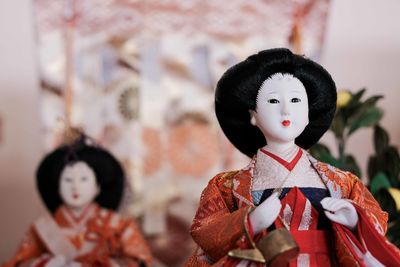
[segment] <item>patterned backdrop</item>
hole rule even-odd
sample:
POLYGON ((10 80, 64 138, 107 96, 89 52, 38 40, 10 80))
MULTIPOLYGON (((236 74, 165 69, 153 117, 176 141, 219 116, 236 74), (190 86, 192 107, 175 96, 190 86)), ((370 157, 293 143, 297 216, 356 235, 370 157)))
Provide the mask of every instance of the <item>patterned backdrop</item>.
POLYGON ((115 154, 124 165, 128 178, 124 203, 121 212, 141 219, 143 229, 149 238, 160 265, 179 266, 192 249, 188 229, 196 208, 201 191, 211 177, 223 170, 239 168, 245 165, 248 159, 229 144, 220 130, 214 114, 213 95, 216 81, 228 67, 257 51, 273 47, 288 47, 317 61, 321 51, 330 0, 280 0, 258 1, 234 0, 230 1, 170 0, 84 0, 34 0, 38 56, 40 69, 42 93, 41 104, 45 151, 49 151, 61 142, 61 135, 64 125, 69 122, 74 126, 79 127, 115 154))

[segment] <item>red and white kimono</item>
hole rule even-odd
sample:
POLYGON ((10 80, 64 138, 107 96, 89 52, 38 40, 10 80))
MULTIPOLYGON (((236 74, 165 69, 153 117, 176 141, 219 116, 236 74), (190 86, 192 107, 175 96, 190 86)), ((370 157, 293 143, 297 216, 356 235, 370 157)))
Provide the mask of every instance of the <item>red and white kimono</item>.
POLYGON ((61 255, 65 256, 67 260, 79 262, 83 266, 130 266, 134 267, 141 266, 150 266, 152 259, 151 253, 147 243, 142 236, 139 229, 133 220, 123 218, 115 212, 102 208, 94 203, 85 210, 80 218, 76 218, 72 212, 64 206, 59 207, 52 217, 42 217, 34 223, 26 235, 15 256, 9 261, 1 266, 8 267, 25 265, 34 266, 44 266, 52 255, 61 255))
MULTIPOLYGON (((287 226, 300 248, 300 253, 298 257, 290 262, 289 266, 367 266, 371 262, 388 266, 400 266, 400 251, 386 240, 384 236, 387 225, 387 213, 383 212, 371 194, 358 178, 354 175, 313 159, 305 150, 298 150, 292 162, 286 162, 273 155, 269 154, 270 158, 261 162, 260 157, 260 150, 246 168, 238 171, 221 173, 213 178, 203 192, 200 200, 200 204, 191 228, 191 234, 198 247, 185 266, 264 266, 258 262, 238 259, 227 256, 228 252, 234 249, 245 249, 254 248, 254 242, 268 234, 268 229, 257 235, 253 235, 248 215, 251 210, 271 194, 273 189, 269 183, 275 175, 289 175, 287 182, 283 185, 285 189, 281 196, 282 207, 280 216, 287 226), (354 232, 339 224, 331 222, 324 215, 319 202, 325 196, 341 199, 347 199, 353 203, 359 216, 359 222, 354 232), (314 181, 315 188, 309 188, 310 180, 314 181)), ((275 221, 275 228, 283 227, 281 219, 275 221)))

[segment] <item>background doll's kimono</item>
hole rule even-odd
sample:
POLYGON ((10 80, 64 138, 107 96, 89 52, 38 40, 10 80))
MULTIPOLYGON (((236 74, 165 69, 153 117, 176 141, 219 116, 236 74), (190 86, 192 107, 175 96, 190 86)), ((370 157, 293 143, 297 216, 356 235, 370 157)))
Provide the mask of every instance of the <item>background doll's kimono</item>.
POLYGON ((19 265, 41 257, 44 260, 35 260, 42 267, 45 263, 47 258, 42 255, 60 254, 65 256, 69 259, 74 260, 80 263, 84 266, 111 266, 111 259, 121 266, 149 266, 152 260, 149 248, 146 242, 142 236, 136 223, 132 220, 123 218, 113 211, 102 208, 94 203, 84 214, 81 218, 76 218, 64 205, 58 208, 53 217, 42 217, 33 224, 25 237, 16 254, 9 262, 4 264, 3 267, 10 267, 19 265), (81 229, 76 232, 70 231, 73 229, 81 229))
MULTIPOLYGON (((386 266, 400 266, 400 251, 387 241, 384 236, 387 225, 387 214, 381 210, 378 204, 360 180, 352 174, 318 161, 311 157, 306 151, 302 150, 302 158, 297 165, 305 164, 313 168, 326 185, 328 197, 349 199, 355 205, 359 218, 357 228, 352 232, 345 227, 327 220, 322 221, 322 231, 316 226, 321 223, 321 216, 310 199, 306 197, 299 188, 295 187, 283 192, 281 216, 290 227, 290 231, 299 245, 300 253, 298 257, 290 262, 289 266, 364 266, 365 262, 376 262, 371 259, 371 254, 381 263, 386 266)), ((257 153, 247 168, 237 171, 221 173, 214 177, 202 193, 200 204, 191 228, 191 235, 199 247, 188 261, 186 266, 265 266, 261 263, 238 259, 227 256, 228 252, 237 249, 246 249, 253 248, 256 241, 268 234, 268 230, 254 236, 248 220, 248 214, 257 203, 253 180, 255 163, 260 153, 257 153)), ((274 225, 278 228, 283 226, 280 220, 276 220, 274 225)))
MULTIPOLYGON (((39 165, 36 175, 38 189, 44 203, 51 213, 51 216, 45 216, 40 218, 31 226, 15 256, 2 266, 11 267, 26 264, 33 267, 43 267, 53 256, 60 255, 65 256, 67 264, 71 262, 77 262, 85 266, 91 266, 106 267, 115 265, 122 266, 150 266, 152 259, 150 250, 138 227, 132 219, 123 218, 115 212, 118 207, 122 197, 125 177, 122 166, 113 155, 100 147, 95 145, 92 140, 79 131, 70 129, 73 139, 68 143, 56 149, 44 157, 39 165), (96 180, 96 184, 91 186, 98 186, 98 193, 87 203, 79 202, 83 209, 79 216, 74 214, 60 193, 61 175, 67 167, 75 166, 78 162, 87 166, 96 180)), ((69 173, 70 184, 82 185, 72 181, 72 176, 77 176, 81 180, 89 180, 86 173, 81 169, 82 173, 69 173)), ((90 193, 87 189, 73 194, 90 193)))

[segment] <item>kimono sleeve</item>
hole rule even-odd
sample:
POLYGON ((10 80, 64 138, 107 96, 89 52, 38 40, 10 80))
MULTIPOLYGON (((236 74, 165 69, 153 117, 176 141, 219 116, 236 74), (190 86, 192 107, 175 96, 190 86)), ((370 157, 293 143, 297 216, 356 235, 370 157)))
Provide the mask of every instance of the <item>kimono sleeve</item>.
POLYGON ((2 265, 2 267, 10 267, 17 266, 24 263, 29 262, 35 259, 40 257, 42 254, 46 252, 45 248, 36 233, 33 226, 27 232, 24 237, 14 257, 7 262, 2 265))
POLYGON ((387 228, 388 214, 381 209, 380 206, 369 191, 358 177, 353 174, 349 173, 350 177, 353 182, 352 190, 351 190, 349 198, 351 200, 360 208, 364 211, 370 221, 381 235, 385 235, 387 228))
POLYGON ((122 251, 123 255, 122 258, 126 260, 130 259, 139 262, 138 266, 151 266, 152 262, 152 257, 149 246, 144 238, 141 233, 139 228, 136 223, 132 220, 128 220, 122 232, 121 237, 122 251))
POLYGON ((334 223, 333 228, 337 238, 336 247, 339 261, 342 266, 400 266, 400 251, 386 239, 385 234, 387 227, 387 222, 388 216, 386 212, 382 211, 378 203, 372 195, 359 179, 355 175, 348 173, 353 183, 349 197, 356 209, 359 219, 356 231, 352 232, 341 225, 334 223))
POLYGON ((213 261, 217 261, 224 256, 231 250, 237 248, 245 248, 250 247, 252 241, 249 234, 251 231, 248 221, 248 215, 252 207, 245 207, 238 209, 229 210, 228 206, 232 206, 230 200, 226 199, 226 194, 222 194, 217 184, 222 175, 218 175, 212 179, 204 190, 201 197, 199 207, 197 211, 191 227, 191 234, 194 240, 199 246, 213 261))

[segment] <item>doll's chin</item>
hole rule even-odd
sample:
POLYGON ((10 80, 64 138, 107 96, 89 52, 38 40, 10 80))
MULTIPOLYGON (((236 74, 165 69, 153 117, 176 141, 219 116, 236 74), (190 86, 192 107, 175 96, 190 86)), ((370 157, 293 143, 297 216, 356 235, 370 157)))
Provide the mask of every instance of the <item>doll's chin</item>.
POLYGON ((74 209, 78 209, 86 206, 90 204, 92 202, 84 201, 65 201, 65 205, 70 208, 74 209))
POLYGON ((288 143, 294 141, 295 139, 299 134, 298 135, 294 134, 282 134, 278 136, 272 136, 272 138, 270 138, 266 137, 267 142, 268 144, 268 140, 273 140, 275 144, 276 143, 288 143))
POLYGON ((267 141, 268 140, 275 140, 279 142, 290 142, 292 141, 300 135, 304 129, 300 129, 291 127, 283 127, 282 125, 282 128, 275 129, 274 131, 262 130, 267 141))

